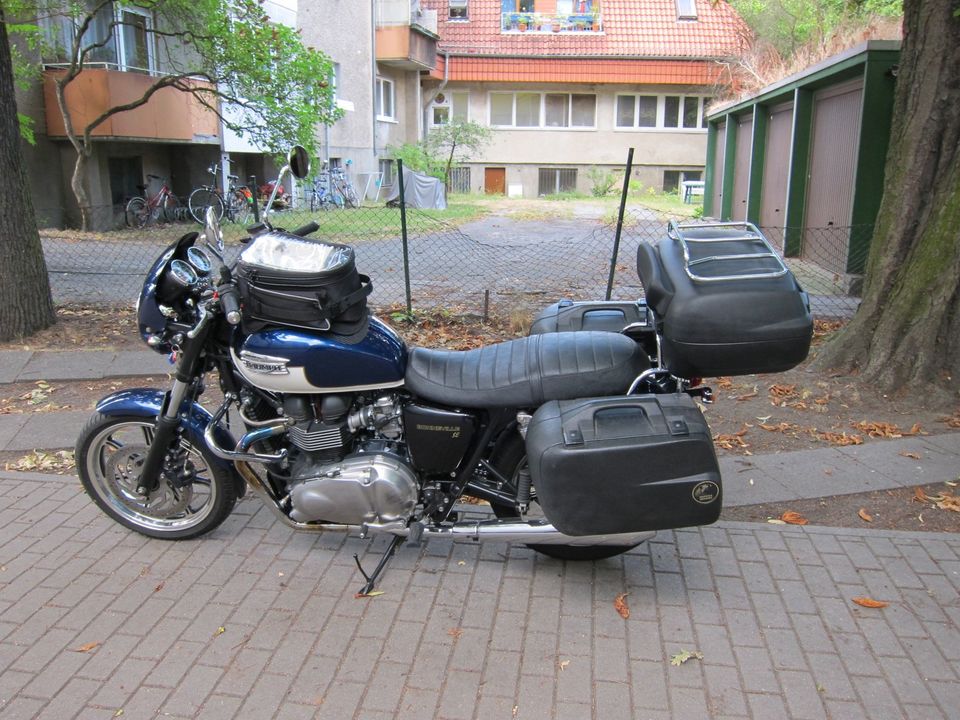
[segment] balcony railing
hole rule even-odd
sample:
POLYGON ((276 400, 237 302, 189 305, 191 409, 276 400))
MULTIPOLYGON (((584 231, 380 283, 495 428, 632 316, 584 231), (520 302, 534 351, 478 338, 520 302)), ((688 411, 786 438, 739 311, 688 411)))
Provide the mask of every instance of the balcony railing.
POLYGON ((602 16, 598 13, 552 15, 541 13, 508 12, 501 15, 501 33, 603 33, 602 16))

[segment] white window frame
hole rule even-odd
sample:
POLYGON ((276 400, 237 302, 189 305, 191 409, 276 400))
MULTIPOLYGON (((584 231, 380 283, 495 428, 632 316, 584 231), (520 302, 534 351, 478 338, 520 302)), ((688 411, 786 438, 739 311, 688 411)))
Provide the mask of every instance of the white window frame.
POLYGON ((469 0, 448 0, 447 6, 448 4, 447 20, 460 21, 460 22, 469 20, 469 0), (461 11, 462 9, 463 15, 453 15, 454 11, 461 11))
POLYGON ((124 71, 135 70, 146 70, 151 74, 156 72, 155 49, 151 32, 154 25, 153 13, 145 9, 134 6, 119 6, 115 5, 113 10, 115 19, 118 24, 115 28, 115 40, 118 51, 118 62, 120 69, 124 71), (127 62, 127 50, 124 32, 126 26, 124 16, 125 12, 145 18, 148 66, 147 68, 134 67, 127 62))
POLYGON ((589 92, 565 92, 515 90, 517 91, 493 91, 488 94, 487 111, 487 120, 490 127, 495 129, 524 130, 569 131, 577 132, 597 130, 598 94, 589 92), (565 95, 567 99, 568 122, 573 123, 573 112, 572 99, 574 95, 592 96, 594 100, 593 125, 588 126, 584 125, 548 126, 546 122, 546 95, 565 95), (539 116, 538 125, 530 126, 517 126, 516 121, 516 98, 517 94, 532 95, 539 95, 539 116), (493 95, 502 96, 511 96, 512 102, 511 125, 494 124, 492 116, 493 95))
POLYGON ((617 93, 614 102, 614 131, 631 132, 669 132, 704 133, 708 130, 705 126, 705 105, 711 96, 688 93, 684 94, 666 93, 660 94, 637 92, 635 93, 617 93), (657 117, 655 126, 638 126, 639 116, 638 97, 643 96, 653 96, 657 96, 657 117), (617 124, 617 108, 620 97, 632 97, 634 102, 633 125, 629 126, 617 124), (698 123, 696 127, 682 127, 684 101, 688 98, 696 98, 698 102, 698 123), (678 116, 679 126, 665 126, 666 102, 667 97, 679 97, 678 116))
POLYGON ((391 79, 383 77, 377 76, 376 81, 376 95, 375 100, 377 111, 377 120, 385 122, 397 122, 396 111, 396 103, 395 82, 391 79), (383 113, 384 103, 384 90, 389 88, 390 108, 393 115, 387 115, 383 113))
POLYGON ((466 110, 466 121, 470 122, 470 93, 466 90, 454 90, 440 93, 444 98, 443 102, 437 102, 436 99, 431 103, 428 118, 430 127, 436 127, 448 124, 454 116, 454 104, 453 99, 455 95, 465 96, 466 110), (438 108, 446 108, 448 111, 448 119, 446 123, 436 123, 434 110, 438 108))
POLYGON ((676 0, 677 16, 678 20, 691 21, 696 21, 698 18, 698 14, 696 4, 696 0, 676 0))

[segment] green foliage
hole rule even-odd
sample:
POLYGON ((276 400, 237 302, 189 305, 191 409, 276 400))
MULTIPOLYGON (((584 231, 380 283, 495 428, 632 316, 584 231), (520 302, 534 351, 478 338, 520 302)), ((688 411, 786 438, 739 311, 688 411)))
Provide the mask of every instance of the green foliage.
POLYGON ((775 47, 782 57, 790 57, 802 46, 809 43, 821 43, 843 24, 855 20, 865 20, 872 16, 896 17, 902 14, 902 0, 812 0, 730 0, 732 5, 755 34, 775 47))
POLYGON ((592 184, 591 193, 594 197, 603 197, 611 193, 615 188, 622 175, 622 171, 618 171, 614 170, 606 171, 596 166, 592 166, 587 171, 587 175, 592 184))
POLYGON ((420 173, 432 176, 442 180, 444 176, 444 168, 443 159, 430 156, 422 143, 413 144, 405 143, 406 144, 388 147, 388 151, 394 159, 402 161, 404 167, 420 173))
POLYGON ((450 170, 454 163, 467 161, 487 144, 492 136, 492 131, 486 126, 473 122, 455 119, 448 123, 431 128, 427 137, 418 143, 393 146, 388 148, 394 158, 402 160, 405 167, 437 178, 446 183, 448 179, 450 170))
MULTIPOLYGON (((142 0, 135 7, 153 12, 153 24, 145 31, 156 61, 156 80, 145 93, 146 100, 159 88, 170 87, 193 94, 201 104, 218 113, 221 106, 231 108, 222 114, 226 126, 272 153, 281 153, 297 142, 315 151, 315 124, 332 122, 341 114, 334 106, 330 82, 332 64, 324 53, 304 46, 297 31, 282 24, 272 24, 258 0, 142 0)), ((78 38, 77 28, 111 22, 122 31, 121 15, 109 10, 94 12, 101 7, 111 8, 100 2, 56 2, 52 0, 3 0, 9 16, 25 19, 43 17, 44 24, 57 29, 47 37, 57 39, 57 45, 45 44, 36 24, 25 22, 7 25, 10 32, 23 39, 45 59, 55 59, 67 67, 61 82, 67 86, 84 72, 86 63, 109 49, 109 42, 90 31, 78 38)), ((89 142, 89 133, 111 115, 123 110, 115 106, 87 125, 74 127, 75 139, 81 144, 89 142)), ((18 71, 29 66, 36 70, 38 64, 19 60, 18 71)), ((114 10, 130 4, 123 0, 114 3, 114 10)), ((144 98, 133 98, 135 104, 144 98)))

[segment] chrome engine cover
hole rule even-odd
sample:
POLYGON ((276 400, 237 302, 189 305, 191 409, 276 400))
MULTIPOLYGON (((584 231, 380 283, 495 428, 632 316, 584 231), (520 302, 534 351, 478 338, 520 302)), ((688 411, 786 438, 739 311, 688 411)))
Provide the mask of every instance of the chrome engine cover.
POLYGON ((299 522, 323 522, 341 524, 384 523, 407 519, 411 516, 418 498, 417 476, 407 463, 395 455, 378 452, 374 453, 356 453, 319 468, 320 474, 300 482, 290 488, 291 509, 289 514, 292 519, 299 522))

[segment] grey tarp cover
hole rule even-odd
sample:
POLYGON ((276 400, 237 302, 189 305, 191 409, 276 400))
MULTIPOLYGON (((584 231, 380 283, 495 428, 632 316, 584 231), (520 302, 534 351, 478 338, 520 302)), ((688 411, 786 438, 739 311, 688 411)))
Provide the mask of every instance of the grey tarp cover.
MULTIPOLYGON (((403 178, 406 207, 429 209, 446 209, 445 189, 443 183, 436 178, 415 172, 407 168, 403 168, 403 178)), ((399 201, 400 183, 396 181, 386 202, 393 203, 399 201)))

